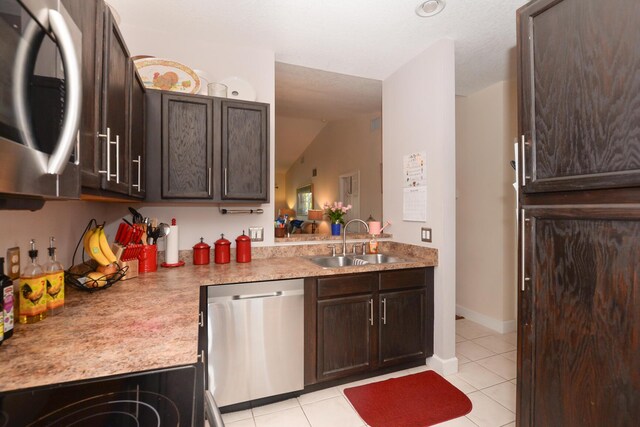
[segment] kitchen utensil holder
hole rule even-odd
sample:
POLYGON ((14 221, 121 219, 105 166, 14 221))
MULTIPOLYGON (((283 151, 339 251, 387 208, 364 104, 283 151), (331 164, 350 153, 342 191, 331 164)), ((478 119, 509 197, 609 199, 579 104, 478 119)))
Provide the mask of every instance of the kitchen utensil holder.
POLYGON ((153 272, 157 271, 157 245, 144 245, 140 254, 138 258, 139 264, 138 269, 139 273, 153 272))

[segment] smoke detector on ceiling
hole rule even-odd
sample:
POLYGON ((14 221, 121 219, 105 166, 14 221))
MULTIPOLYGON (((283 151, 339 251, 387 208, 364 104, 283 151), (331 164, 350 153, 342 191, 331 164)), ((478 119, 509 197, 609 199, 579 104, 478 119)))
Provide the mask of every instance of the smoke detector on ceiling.
POLYGON ((434 16, 441 12, 444 8, 446 4, 444 0, 427 0, 418 5, 415 11, 418 16, 423 17, 429 17, 434 16))

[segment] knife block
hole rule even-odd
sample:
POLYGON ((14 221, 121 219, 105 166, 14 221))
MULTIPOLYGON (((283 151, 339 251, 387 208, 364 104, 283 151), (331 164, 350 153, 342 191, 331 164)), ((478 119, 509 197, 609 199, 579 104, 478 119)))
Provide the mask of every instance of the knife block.
POLYGON ((126 261, 118 261, 121 268, 128 267, 127 271, 121 280, 125 281, 139 276, 139 262, 136 258, 126 261))

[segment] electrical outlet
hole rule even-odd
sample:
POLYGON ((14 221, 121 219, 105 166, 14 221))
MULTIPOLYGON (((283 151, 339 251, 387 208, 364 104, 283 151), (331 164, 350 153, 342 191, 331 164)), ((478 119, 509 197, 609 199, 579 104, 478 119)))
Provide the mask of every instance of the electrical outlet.
POLYGON ((432 229, 430 228, 422 227, 421 230, 421 240, 424 242, 432 242, 432 229))
POLYGON ((262 227, 249 227, 249 236, 251 240, 252 241, 256 242, 260 242, 264 240, 264 228, 262 227))
POLYGON ((20 272, 20 247, 14 247, 7 250, 7 263, 6 261, 7 269, 7 275, 10 279, 14 280, 19 278, 20 272))

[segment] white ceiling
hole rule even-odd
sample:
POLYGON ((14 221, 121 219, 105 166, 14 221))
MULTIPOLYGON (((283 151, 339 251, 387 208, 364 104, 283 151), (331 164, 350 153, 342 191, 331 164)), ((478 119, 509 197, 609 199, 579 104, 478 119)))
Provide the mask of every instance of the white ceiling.
MULTIPOLYGON (((274 51, 276 60, 276 114, 299 118, 331 120, 341 114, 367 111, 380 82, 440 38, 449 38, 455 40, 456 82, 456 95, 468 95, 494 83, 515 77, 516 10, 528 0, 448 0, 443 12, 432 18, 419 18, 414 11, 422 0, 109 0, 123 18, 121 22, 155 30, 187 33, 196 38, 214 40, 221 43, 274 51), (328 71, 342 75, 320 73, 306 68, 328 71), (291 64, 307 68, 287 66, 291 64)), ((305 147, 292 147, 279 151, 292 153, 305 147)))
POLYGON ((373 79, 383 80, 438 39, 449 38, 455 40, 456 72, 456 92, 460 95, 467 95, 510 76, 509 51, 516 45, 515 10, 527 0, 448 0, 444 11, 432 18, 419 18, 414 11, 420 0, 127 0, 110 0, 122 17, 123 23, 129 24, 134 20, 137 25, 162 31, 170 28, 172 32, 187 32, 198 38, 210 39, 222 43, 273 50, 277 61, 302 66, 373 79))

